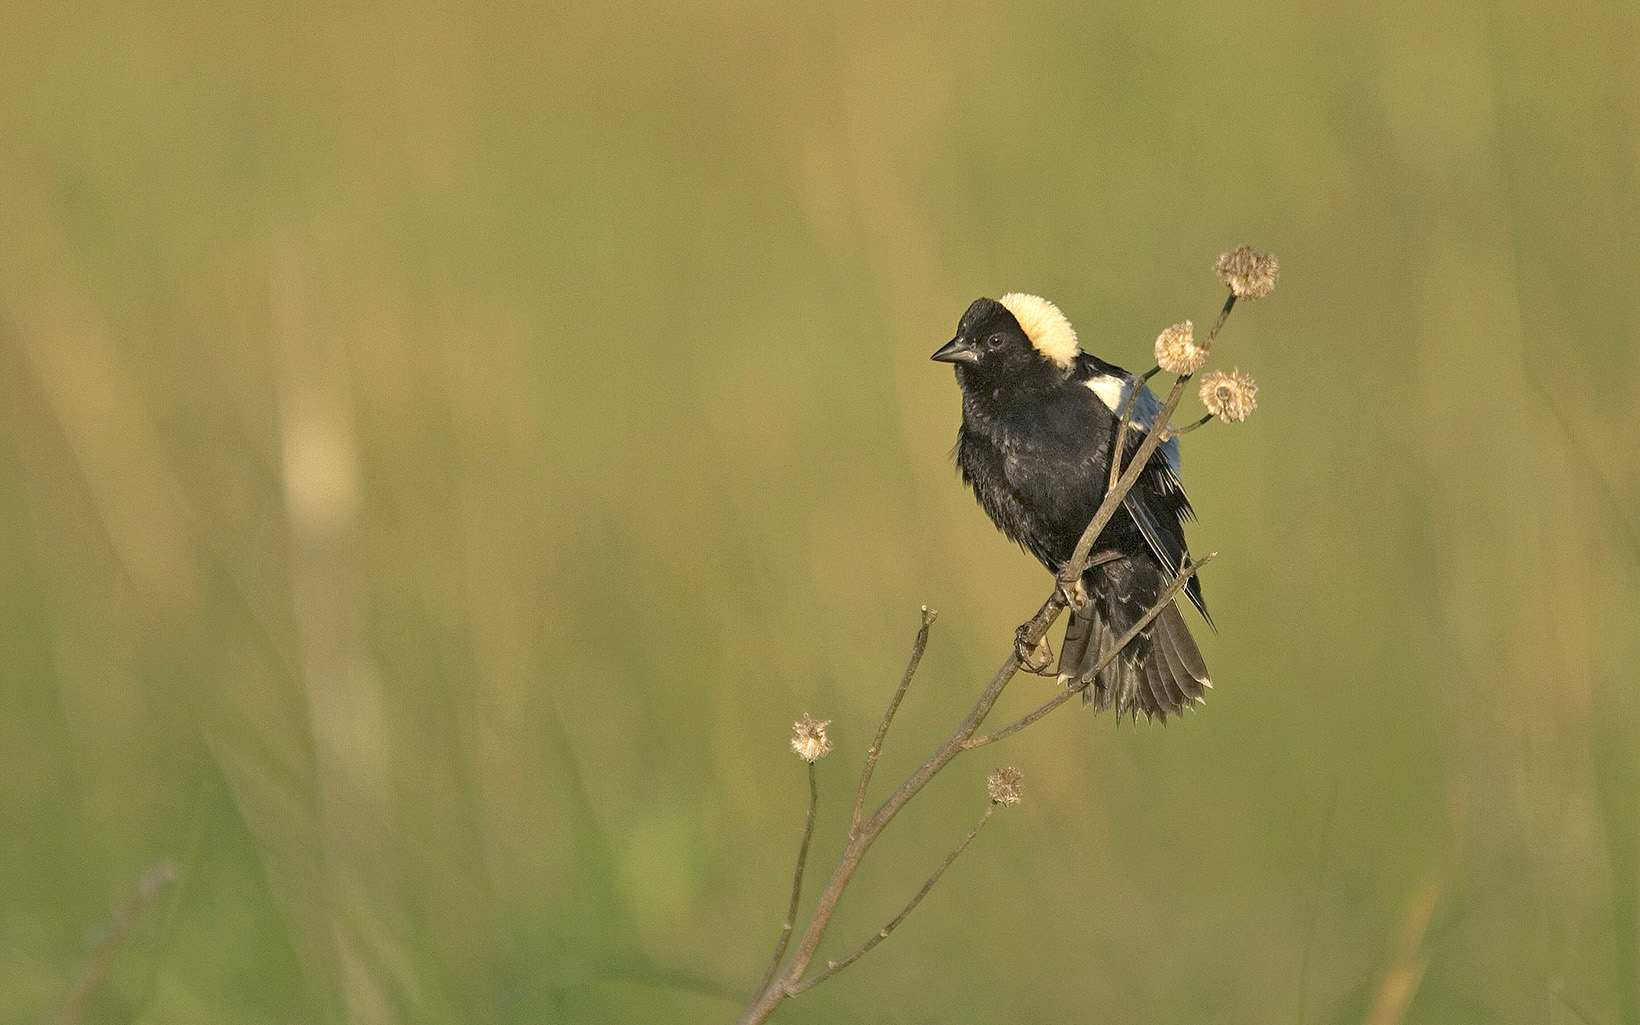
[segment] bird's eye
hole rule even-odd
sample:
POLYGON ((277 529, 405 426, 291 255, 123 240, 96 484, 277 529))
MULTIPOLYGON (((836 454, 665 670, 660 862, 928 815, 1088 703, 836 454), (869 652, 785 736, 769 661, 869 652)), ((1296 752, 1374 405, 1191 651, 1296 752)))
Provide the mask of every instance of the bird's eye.
POLYGON ((1000 348, 1003 344, 1004 340, 1002 334, 993 334, 986 339, 986 343, 987 347, 994 350, 1000 348))

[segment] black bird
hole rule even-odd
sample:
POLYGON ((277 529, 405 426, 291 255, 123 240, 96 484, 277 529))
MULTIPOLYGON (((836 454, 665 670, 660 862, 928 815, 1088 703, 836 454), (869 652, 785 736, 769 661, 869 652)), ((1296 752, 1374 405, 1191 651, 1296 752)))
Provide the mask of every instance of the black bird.
MULTIPOLYGON (((1070 323, 1052 303, 1033 295, 1015 294, 975 300, 962 317, 955 337, 933 354, 933 360, 953 363, 962 396, 963 417, 955 454, 963 478, 997 527, 1056 573, 1070 556, 1106 493, 1120 407, 1136 386, 1124 462, 1132 456, 1163 404, 1130 373, 1081 350, 1070 323)), ((1073 604, 1058 669, 1061 684, 1084 683, 1102 656, 1152 607, 1188 555, 1182 524, 1194 516, 1181 484, 1177 440, 1160 445, 1095 544, 1094 553, 1113 552, 1120 557, 1089 568, 1081 580, 1087 601, 1073 604)), ((1171 602, 1097 678, 1083 699, 1127 714, 1166 717, 1202 700, 1210 681, 1204 662, 1176 604, 1171 602)), ((1199 583, 1193 576, 1184 591, 1206 619, 1207 615, 1199 583)))

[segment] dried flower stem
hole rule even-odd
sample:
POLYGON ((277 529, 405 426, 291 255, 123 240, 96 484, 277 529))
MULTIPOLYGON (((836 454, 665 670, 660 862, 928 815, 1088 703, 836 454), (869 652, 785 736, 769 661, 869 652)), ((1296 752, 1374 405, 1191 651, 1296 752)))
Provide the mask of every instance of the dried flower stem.
POLYGON ((928 643, 930 629, 937 616, 938 612, 922 606, 922 623, 916 637, 908 664, 898 688, 890 702, 867 754, 852 813, 849 832, 851 838, 857 834, 869 783, 879 756, 888 729, 919 665, 928 643))
POLYGON ((1168 438, 1173 439, 1198 429, 1214 419, 1214 415, 1210 413, 1197 420, 1181 428, 1170 427, 1168 433, 1168 438))
POLYGON ((997 807, 996 803, 988 803, 979 821, 948 855, 901 911, 886 925, 857 949, 840 960, 828 961, 827 968, 800 981, 790 988, 792 995, 802 992, 833 976, 856 961, 888 936, 920 904, 943 874, 974 839, 989 820, 997 807))
POLYGON ((1187 564, 1174 576, 1159 598, 1134 625, 1114 644, 1082 682, 1069 686, 1037 709, 1006 727, 992 733, 970 738, 964 745, 965 749, 972 749, 1004 739, 1032 724, 1050 713, 1074 695, 1082 692, 1156 616, 1168 606, 1199 568, 1217 556, 1216 551, 1187 564))
POLYGON ((1222 309, 1216 318, 1204 343, 1204 347, 1210 347, 1235 305, 1237 297, 1233 291, 1229 295, 1222 309))
POLYGON ((758 987, 759 993, 767 988, 777 971, 786 951, 795 923, 796 914, 800 903, 802 882, 817 815, 818 792, 816 763, 811 761, 808 765, 810 798, 806 824, 797 858, 788 911, 774 953, 758 987))
POLYGON ((1131 423, 1131 412, 1141 385, 1137 383, 1128 392, 1119 412, 1118 427, 1113 446, 1109 477, 1107 483, 1107 492, 1115 490, 1122 471, 1122 457, 1131 423))

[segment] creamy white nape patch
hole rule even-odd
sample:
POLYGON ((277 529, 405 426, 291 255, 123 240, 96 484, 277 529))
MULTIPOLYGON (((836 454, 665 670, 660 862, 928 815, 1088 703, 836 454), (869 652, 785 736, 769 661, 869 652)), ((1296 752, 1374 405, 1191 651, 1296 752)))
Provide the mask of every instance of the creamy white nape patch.
POLYGON ((1044 356, 1068 371, 1073 365, 1080 349, 1075 332, 1065 315, 1052 303, 1040 297, 1023 293, 1008 293, 997 301, 1012 313, 1034 348, 1044 356))
POLYGON ((1085 384, 1112 412, 1116 411, 1125 398, 1125 380, 1113 375, 1103 375, 1087 380, 1085 384))

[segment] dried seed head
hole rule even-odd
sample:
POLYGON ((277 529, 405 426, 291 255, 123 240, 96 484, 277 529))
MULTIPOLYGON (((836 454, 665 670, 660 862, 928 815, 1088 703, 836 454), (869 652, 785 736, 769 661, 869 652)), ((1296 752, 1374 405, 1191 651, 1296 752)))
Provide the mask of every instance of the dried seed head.
POLYGON ((1256 251, 1249 246, 1243 245, 1231 251, 1221 254, 1214 266, 1215 272, 1238 299, 1259 299, 1269 294, 1276 285, 1279 270, 1276 258, 1272 255, 1256 251))
POLYGON ((1011 766, 994 770, 987 779, 987 790, 992 801, 997 804, 1012 805, 1019 803, 1021 799, 1021 787, 1022 773, 1016 768, 1011 766))
POLYGON ((1226 422, 1242 422, 1256 407, 1257 386, 1251 378, 1235 369, 1228 373, 1215 371, 1203 376, 1200 389, 1200 399, 1211 414, 1226 422))
POLYGON ((806 712, 802 718, 793 725, 794 732, 791 744, 793 751, 802 759, 812 764, 829 752, 832 746, 825 730, 831 720, 815 721, 806 712))
POLYGON ((1168 328, 1158 335, 1155 344, 1155 355, 1157 364, 1163 371, 1180 376, 1192 374, 1201 367, 1208 357, 1207 349, 1196 345, 1193 339, 1193 324, 1188 320, 1168 328))

